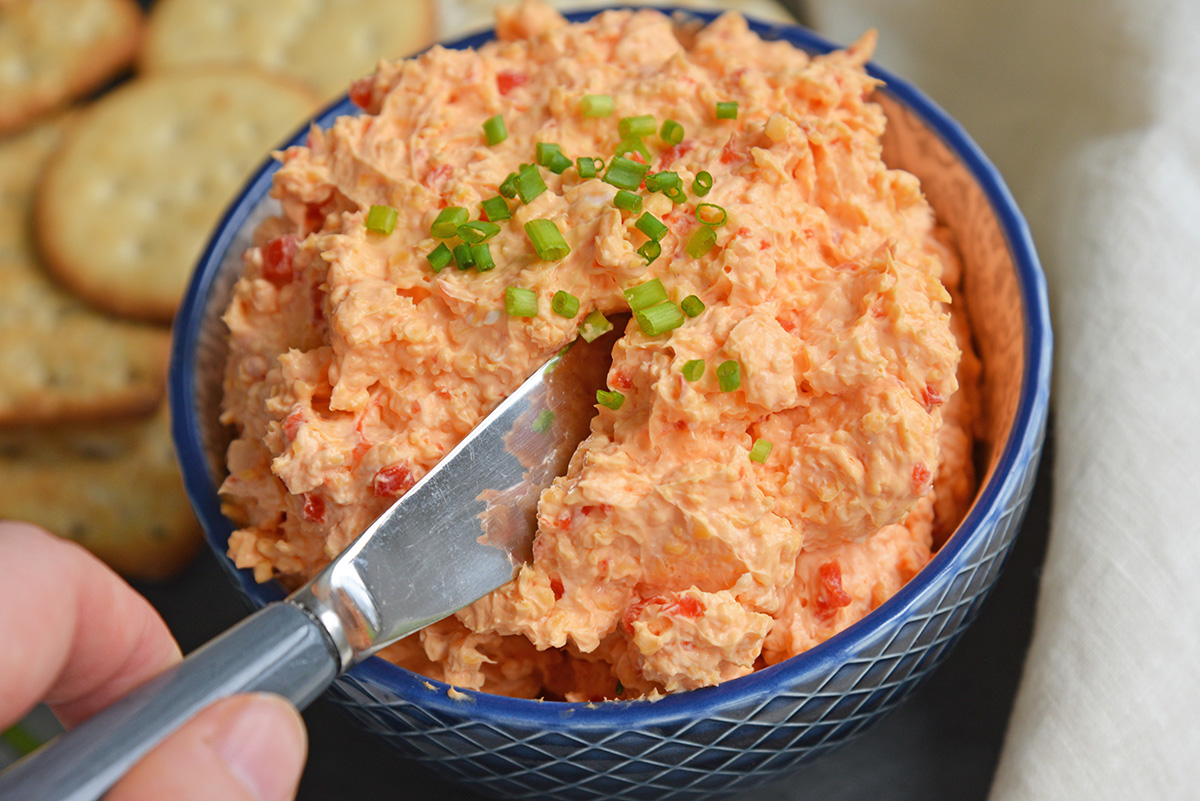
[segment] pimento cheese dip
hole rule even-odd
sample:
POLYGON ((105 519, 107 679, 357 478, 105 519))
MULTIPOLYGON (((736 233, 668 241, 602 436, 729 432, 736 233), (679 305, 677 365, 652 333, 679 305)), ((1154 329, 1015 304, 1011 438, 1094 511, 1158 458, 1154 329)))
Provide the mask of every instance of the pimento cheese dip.
POLYGON ((950 303, 959 268, 914 175, 886 167, 881 157, 885 115, 869 96, 878 83, 865 72, 872 37, 845 51, 812 57, 783 42, 763 42, 732 12, 702 28, 649 11, 612 11, 575 25, 540 4, 526 3, 499 14, 496 40, 475 50, 433 50, 380 67, 350 90, 362 114, 343 117, 283 153, 272 191, 283 213, 261 225, 225 318, 231 334, 222 419, 236 430, 222 490, 226 511, 237 526, 228 547, 237 565, 293 586, 313 574, 419 479, 525 377, 577 335, 586 319, 629 312, 628 289, 662 283, 665 326, 631 320, 614 349, 606 396, 570 469, 541 497, 533 559, 512 582, 455 615, 385 650, 386 659, 456 686, 519 696, 577 700, 654 695, 716 684, 790 657, 837 633, 889 598, 928 561, 935 539, 953 527, 974 492, 971 457, 973 406, 957 388, 977 374, 965 321, 950 303), (525 223, 550 220, 563 242, 535 243, 525 223), (511 305, 522 293, 537 313, 511 305))

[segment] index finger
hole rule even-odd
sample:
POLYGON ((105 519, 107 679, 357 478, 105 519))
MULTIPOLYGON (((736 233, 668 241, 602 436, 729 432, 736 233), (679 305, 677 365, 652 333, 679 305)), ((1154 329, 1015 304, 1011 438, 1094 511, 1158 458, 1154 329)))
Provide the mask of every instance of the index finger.
POLYGON ((0 522, 0 587, 4 588, 6 610, 0 621, 0 730, 22 717, 40 701, 45 701, 68 728, 111 703, 139 684, 180 660, 180 651, 164 622, 150 604, 110 569, 83 548, 28 524, 0 522))

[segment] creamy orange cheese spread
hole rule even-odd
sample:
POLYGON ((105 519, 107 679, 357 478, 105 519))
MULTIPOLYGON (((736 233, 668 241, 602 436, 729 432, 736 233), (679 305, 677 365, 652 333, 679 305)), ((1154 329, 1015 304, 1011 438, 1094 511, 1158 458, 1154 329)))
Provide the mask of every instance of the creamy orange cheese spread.
POLYGON ((718 683, 790 657, 842 630, 891 596, 928 561, 936 535, 951 529, 971 498, 972 405, 957 388, 977 371, 962 314, 949 315, 958 267, 914 176, 883 164, 884 113, 869 97, 877 82, 864 72, 872 37, 847 50, 813 58, 783 42, 762 42, 735 13, 699 28, 651 11, 615 11, 574 26, 545 6, 526 2, 499 15, 496 40, 476 50, 433 49, 415 58, 383 64, 350 92, 363 114, 344 117, 283 153, 272 191, 284 211, 261 226, 225 317, 232 336, 222 419, 235 427, 222 498, 237 527, 228 548, 239 566, 292 585, 314 573, 425 473, 524 378, 576 335, 587 314, 628 312, 625 290, 658 278, 675 304, 694 294, 706 308, 669 331, 647 333, 632 319, 614 350, 607 386, 625 399, 618 409, 600 406, 571 469, 541 496, 533 559, 512 583, 383 652, 396 663, 461 687, 524 696, 583 700, 674 692, 718 683), (463 207, 474 221, 509 175, 534 162, 537 143, 556 143, 572 165, 560 171, 535 166, 547 189, 534 197, 504 201, 511 214, 488 241, 494 269, 434 268, 428 257, 439 247, 430 227, 446 207, 463 207), (618 150, 653 175, 675 172, 683 194, 634 186, 641 212, 619 209, 605 171, 583 178, 575 158, 613 159, 618 150), (540 259, 523 226, 534 219, 552 220, 570 250, 563 258, 540 259), (702 201, 724 210, 722 225, 706 207, 715 242, 690 254, 702 201), (537 316, 513 316, 504 305, 509 286, 534 291, 537 316), (636 221, 648 213, 667 226, 652 261, 636 221), (655 132, 622 140, 621 119, 651 114, 655 132), (372 205, 399 211, 390 233, 367 228, 372 205), (551 310, 551 298, 563 290, 580 301, 570 318, 551 310), (586 95, 612 98, 608 116, 586 114, 586 95), (483 123, 499 115, 508 137, 489 144, 483 123), (735 363, 741 384, 722 387, 716 367, 735 363), (661 135, 666 119, 681 125, 682 139, 661 135), (711 190, 701 198, 693 180, 711 174, 711 190), (684 364, 701 360, 705 373, 685 376, 684 364), (720 103, 736 103, 736 116, 716 113, 720 103))

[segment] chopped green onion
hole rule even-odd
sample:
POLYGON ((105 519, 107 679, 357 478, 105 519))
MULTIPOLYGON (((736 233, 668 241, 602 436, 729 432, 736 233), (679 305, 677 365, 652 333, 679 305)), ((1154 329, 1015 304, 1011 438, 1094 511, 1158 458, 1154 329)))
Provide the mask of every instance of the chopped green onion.
POLYGON ((760 463, 764 463, 773 449, 773 442, 760 438, 755 441, 749 454, 750 460, 760 463))
POLYGON ((571 165, 571 160, 562 153, 561 146, 556 143, 540 142, 535 145, 535 161, 541 166, 546 167, 556 174, 560 174, 571 165))
POLYGON ((714 228, 723 225, 727 220, 727 213, 725 209, 718 205, 710 203, 701 203, 696 206, 695 215, 696 219, 703 224, 714 228))
POLYGON ((673 119, 668 119, 664 121, 660 130, 660 137, 670 146, 678 145, 684 137, 684 130, 682 125, 673 119))
POLYGON ((716 119, 736 119, 738 116, 738 105, 737 101, 725 101, 716 103, 716 119))
POLYGON ((689 295, 680 304, 681 308, 688 317, 694 318, 704 311, 706 307, 702 300, 697 295, 689 295))
POLYGON ((433 237, 441 239, 453 238, 457 233, 459 227, 468 221, 469 214, 466 208, 455 206, 450 206, 440 211, 432 225, 430 230, 433 237))
POLYGON ((682 182, 678 174, 672 171, 662 171, 654 174, 647 175, 645 180, 646 190, 649 192, 664 191, 672 187, 682 187, 682 182))
POLYGON ((613 329, 613 324, 597 309, 589 313, 584 319, 579 330, 579 334, 586 342, 591 342, 613 329))
POLYGON ((458 235, 465 243, 474 244, 486 241, 500 232, 500 226, 492 222, 477 220, 460 225, 457 230, 458 235))
POLYGON ((674 204, 682 204, 686 202, 687 198, 686 194, 682 188, 678 186, 671 186, 662 190, 663 194, 667 196, 674 204))
POLYGON ((661 246, 659 242, 651 239, 642 244, 637 250, 638 254, 643 256, 646 260, 647 264, 653 263, 661 254, 662 250, 661 246))
POLYGON ((561 153, 551 155, 549 162, 546 166, 553 173, 560 175, 568 169, 572 164, 571 159, 561 153))
POLYGON ((707 171, 702 170, 696 176, 693 182, 692 189, 693 193, 701 197, 707 195, 711 189, 713 184, 713 176, 707 171))
POLYGON ((720 364, 717 368, 717 374, 719 386, 722 392, 730 392, 739 388, 741 384, 740 366, 736 360, 729 360, 720 364))
POLYGON ((471 246, 471 253, 477 272, 485 272, 495 268, 495 263, 488 243, 482 242, 471 246))
POLYGON ((706 225, 701 225, 691 236, 685 248, 687 253, 694 258, 700 258, 709 252, 715 244, 716 236, 714 229, 706 225))
POLYGON ((588 94, 583 96, 580 102, 580 110, 584 116, 593 117, 606 117, 612 115, 614 108, 614 102, 611 95, 603 94, 588 94))
POLYGON ((592 157, 581 157, 576 160, 576 168, 580 177, 588 179, 596 177, 599 171, 604 168, 604 163, 603 159, 592 157))
POLYGON ((633 191, 639 187, 648 169, 648 166, 618 155, 611 159, 603 177, 604 182, 622 189, 633 191))
POLYGON ((508 286, 505 291, 505 309, 509 316, 518 317, 534 317, 538 314, 537 303, 537 297, 535 291, 531 289, 513 286, 508 286))
POLYGON ((623 290, 624 295, 632 311, 636 312, 666 301, 668 297, 666 290, 660 279, 656 278, 623 290))
POLYGON ((551 426, 555 418, 555 412, 549 409, 543 409, 535 419, 532 425, 532 430, 537 434, 545 433, 551 426))
POLYGON ((574 295, 564 290, 558 290, 552 298, 551 307, 552 311, 560 316, 570 319, 577 315, 580 305, 579 299, 574 295))
POLYGON ((453 248, 453 254, 456 264, 459 270, 466 270, 475 265, 474 253, 473 255, 470 243, 461 243, 453 248))
POLYGON ((387 235, 392 233, 398 218, 398 210, 388 205, 371 205, 365 220, 365 226, 369 232, 387 235))
POLYGON ((570 248, 553 220, 542 218, 528 221, 524 226, 526 233, 540 258, 547 261, 558 261, 570 254, 570 248))
POLYGON ((511 199, 517 197, 516 181, 518 177, 518 172, 511 172, 498 187, 499 194, 506 198, 511 199))
POLYGON ((447 266, 453 259, 453 255, 451 251, 444 242, 440 242, 426 257, 434 273, 438 273, 447 266))
POLYGON ((502 116, 498 114, 486 120, 482 125, 486 141, 489 146, 498 144, 502 142, 507 138, 508 134, 504 120, 502 116))
POLYGON ((646 114, 621 118, 618 124, 618 131, 622 139, 639 138, 653 134, 656 129, 654 115, 646 114))
POLYGON ((623 405, 625 401, 625 397, 620 391, 597 390, 596 397, 598 404, 615 411, 620 409, 623 405))
POLYGON ((685 315, 675 303, 667 300, 650 307, 637 311, 635 317, 643 332, 649 336, 656 336, 679 327, 685 322, 685 315))
POLYGON ((682 370, 682 374, 686 381, 690 382, 694 382, 703 376, 705 369, 705 361, 702 359, 693 359, 684 363, 682 370))
POLYGON ((512 218, 511 210, 506 201, 501 195, 496 195, 481 202, 481 211, 488 221, 496 222, 512 218))
POLYGON ((634 153, 639 154, 645 162, 651 161, 651 154, 640 138, 630 138, 620 141, 614 151, 614 156, 628 156, 634 153))
POLYGON ((531 164, 524 164, 520 167, 514 183, 516 191, 522 202, 527 204, 544 192, 547 187, 537 167, 531 164))
POLYGON ((619 209, 636 214, 640 212, 642 208, 643 201, 641 196, 633 192, 623 189, 619 189, 614 198, 614 205, 619 209))
POLYGON ((668 232, 669 228, 657 218, 649 212, 644 212, 635 223, 635 227, 651 239, 657 242, 668 232))

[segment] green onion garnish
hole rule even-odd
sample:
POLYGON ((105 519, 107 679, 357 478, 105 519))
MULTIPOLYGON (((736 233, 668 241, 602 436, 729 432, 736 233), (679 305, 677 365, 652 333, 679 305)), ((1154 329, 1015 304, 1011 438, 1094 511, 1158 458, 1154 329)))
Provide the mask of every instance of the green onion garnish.
POLYGON ((628 139, 623 139, 617 146, 614 151, 614 156, 627 156, 633 153, 637 153, 648 163, 651 159, 650 153, 640 138, 632 138, 628 139))
POLYGON ((434 273, 438 273, 447 266, 453 259, 453 255, 451 251, 444 242, 440 242, 426 257, 434 273))
POLYGON ((537 303, 537 297, 535 291, 531 289, 513 286, 508 286, 505 291, 505 309, 509 316, 518 317, 534 317, 538 314, 537 303))
POLYGON ((643 201, 641 196, 633 192, 623 189, 619 189, 614 198, 614 205, 623 211, 627 211, 635 214, 641 212, 643 201))
POLYGON ((590 117, 606 117, 612 115, 614 108, 614 102, 611 95, 603 94, 588 94, 583 96, 580 102, 580 108, 582 115, 590 117))
POLYGON ((717 368, 717 374, 719 386, 722 392, 730 392, 739 388, 741 383, 740 367, 737 361, 733 360, 729 360, 720 364, 717 368))
POLYGON ((613 329, 612 323, 597 309, 589 313, 584 319, 579 329, 579 334, 586 342, 591 342, 613 329))
POLYGON ((580 177, 588 179, 595 177, 604 166, 603 159, 592 157, 581 157, 576 160, 576 168, 580 177))
POLYGON ((474 244, 486 241, 500 232, 500 226, 496 223, 480 220, 476 220, 460 225, 457 230, 458 235, 465 243, 474 244))
POLYGON ((632 311, 636 312, 668 300, 668 295, 660 279, 656 278, 623 290, 624 295, 632 311))
POLYGON ((511 199, 517 197, 516 181, 518 177, 518 172, 511 172, 498 187, 499 194, 506 198, 511 199))
POLYGON ((604 182, 622 189, 633 191, 639 187, 648 170, 648 166, 618 155, 611 159, 603 177, 604 182))
POLYGON ((706 225, 701 225, 691 236, 685 248, 687 253, 694 258, 700 258, 709 252, 715 244, 716 236, 714 229, 706 225))
POLYGON ((705 369, 705 361, 702 359, 693 359, 684 363, 682 370, 682 374, 686 381, 690 382, 694 382, 703 376, 705 369))
POLYGON ((535 419, 532 425, 532 430, 537 434, 545 433, 551 426, 555 418, 555 412, 549 409, 543 409, 535 419))
POLYGON ((626 397, 620 391, 597 390, 596 396, 597 402, 601 405, 614 411, 618 410, 622 407, 626 397))
POLYGON ((643 332, 649 336, 656 336, 679 327, 685 322, 685 316, 676 304, 668 300, 636 312, 635 317, 643 332))
POLYGON ((698 296, 694 295, 689 295, 681 302, 680 307, 688 317, 692 318, 696 317, 705 310, 706 306, 698 296))
POLYGON ((580 302, 578 298, 572 294, 563 290, 558 290, 552 298, 551 307, 552 311, 560 316, 570 319, 576 316, 580 306, 580 302))
POLYGON ((706 196, 711 189, 713 184, 713 178, 710 172, 701 170, 696 176, 693 182, 692 189, 693 193, 699 196, 706 196))
POLYGON ((531 164, 522 164, 519 169, 514 183, 516 191, 522 202, 527 204, 544 192, 547 187, 537 167, 531 164))
POLYGON ((760 438, 755 441, 749 454, 750 460, 760 463, 765 463, 773 447, 773 442, 760 438))
POLYGON ((573 164, 570 159, 562 153, 552 154, 549 162, 546 166, 553 173, 560 175, 573 164))
POLYGON ((738 115, 738 105, 737 101, 725 101, 716 103, 716 119, 736 119, 738 115))
POLYGON ((562 153, 561 146, 556 143, 540 142, 535 145, 535 161, 541 166, 546 167, 556 174, 560 174, 571 165, 571 160, 562 153))
POLYGON ((682 125, 676 121, 671 119, 666 119, 660 130, 660 137, 670 146, 678 145, 684 137, 684 130, 682 125))
POLYGON ((443 239, 453 238, 457 233, 458 227, 469 221, 469 212, 464 207, 450 206, 440 211, 430 229, 432 237, 443 239))
POLYGON ((524 228, 540 259, 548 261, 559 261, 570 253, 570 249, 554 221, 549 219, 542 218, 531 220, 525 223, 524 228))
POLYGON ((454 247, 453 252, 454 259, 459 270, 466 270, 475 265, 474 255, 470 244, 464 242, 454 247))
POLYGON ((646 190, 649 192, 664 191, 672 187, 682 187, 682 182, 678 174, 672 171, 662 171, 654 174, 647 175, 645 180, 646 190))
POLYGON ((508 134, 505 123, 502 116, 498 114, 486 120, 482 125, 486 141, 489 146, 498 144, 502 142, 507 138, 508 134))
POLYGON ((703 224, 714 228, 723 225, 727 220, 727 213, 725 209, 718 205, 710 203, 701 203, 696 206, 695 215, 696 219, 703 224))
POLYGON ((495 263, 488 243, 482 242, 471 246, 471 253, 477 272, 485 272, 495 268, 495 263))
POLYGON ((398 210, 388 205, 371 205, 365 220, 365 226, 369 232, 387 235, 392 233, 398 218, 398 210))
POLYGON ((618 124, 618 131, 622 139, 639 138, 653 134, 656 129, 654 115, 646 114, 621 118, 618 124))
POLYGON ((635 223, 635 227, 651 239, 657 242, 668 232, 669 228, 657 218, 649 212, 644 212, 635 223))
POLYGON ((662 250, 660 243, 654 240, 648 240, 637 249, 637 253, 646 259, 647 264, 653 263, 661 254, 662 250))
POLYGON ((682 188, 678 186, 671 186, 662 190, 663 194, 667 196, 674 204, 682 204, 686 202, 687 198, 686 194, 682 188))
POLYGON ((481 211, 488 221, 496 222, 512 218, 511 210, 506 201, 500 194, 487 199, 481 202, 481 211))

